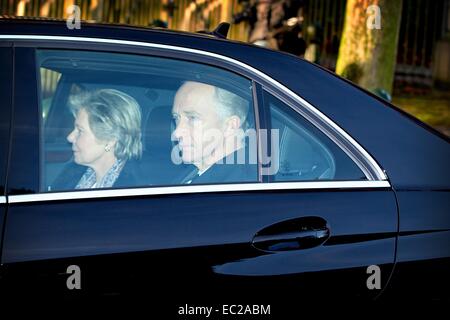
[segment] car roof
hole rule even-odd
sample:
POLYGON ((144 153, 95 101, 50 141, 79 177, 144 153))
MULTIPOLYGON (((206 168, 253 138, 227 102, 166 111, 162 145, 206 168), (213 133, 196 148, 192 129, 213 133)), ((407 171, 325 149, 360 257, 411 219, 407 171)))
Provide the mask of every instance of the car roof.
POLYGON ((206 32, 206 30, 200 30, 196 32, 192 32, 149 26, 139 26, 121 23, 101 22, 90 20, 80 20, 81 29, 71 29, 67 28, 67 20, 57 18, 29 17, 23 17, 0 15, 0 31, 3 27, 11 30, 12 27, 15 32, 26 34, 34 33, 29 28, 36 28, 40 35, 60 35, 67 34, 63 31, 69 31, 73 36, 75 32, 77 35, 92 36, 102 33, 103 35, 108 34, 114 35, 119 31, 120 35, 125 35, 127 31, 129 37, 133 32, 161 32, 167 35, 172 35, 185 36, 203 39, 213 39, 239 43, 245 45, 248 43, 233 40, 220 38, 206 32))
MULTIPOLYGON (((14 16, 0 15, 0 23, 4 24, 17 25, 34 25, 37 23, 40 25, 66 25, 67 20, 59 18, 43 17, 14 16)), ((196 33, 187 32, 176 30, 150 26, 137 26, 128 24, 111 22, 100 22, 93 20, 80 20, 81 24, 85 27, 105 27, 113 30, 116 29, 125 29, 123 28, 134 30, 166 30, 167 32, 182 33, 194 34, 196 33)), ((200 33, 199 35, 204 35, 200 33)))

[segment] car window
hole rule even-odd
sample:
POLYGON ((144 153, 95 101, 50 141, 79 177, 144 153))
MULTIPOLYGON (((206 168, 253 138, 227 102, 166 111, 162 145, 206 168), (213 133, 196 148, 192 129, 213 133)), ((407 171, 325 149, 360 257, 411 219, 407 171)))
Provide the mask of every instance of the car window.
POLYGON ((247 159, 256 154, 256 144, 245 135, 246 130, 254 130, 254 118, 251 80, 217 67, 181 60, 139 55, 70 50, 37 50, 37 73, 40 77, 41 139, 40 187, 42 192, 49 191, 102 188, 116 188, 166 185, 246 182, 257 181, 256 159, 254 164, 246 160, 239 162, 238 151, 244 150, 247 159), (232 145, 230 135, 239 143, 232 145), (234 156, 235 162, 228 160, 234 156))
POLYGON ((299 114, 282 101, 266 91, 264 93, 264 103, 270 111, 270 116, 272 131, 276 132, 276 140, 273 139, 271 152, 273 158, 275 153, 278 158, 278 169, 272 176, 273 181, 303 181, 326 180, 365 180, 366 178, 364 174, 354 162, 336 144, 299 114))

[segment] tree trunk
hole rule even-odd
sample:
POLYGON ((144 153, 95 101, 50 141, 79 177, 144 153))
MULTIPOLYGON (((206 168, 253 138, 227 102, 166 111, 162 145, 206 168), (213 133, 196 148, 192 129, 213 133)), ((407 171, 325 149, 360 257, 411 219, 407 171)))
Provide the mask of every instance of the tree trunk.
POLYGON ((383 89, 391 95, 395 68, 402 6, 402 0, 347 0, 344 28, 340 45, 336 69, 336 73, 348 79, 369 90, 383 89), (380 19, 376 20, 378 12, 380 19))

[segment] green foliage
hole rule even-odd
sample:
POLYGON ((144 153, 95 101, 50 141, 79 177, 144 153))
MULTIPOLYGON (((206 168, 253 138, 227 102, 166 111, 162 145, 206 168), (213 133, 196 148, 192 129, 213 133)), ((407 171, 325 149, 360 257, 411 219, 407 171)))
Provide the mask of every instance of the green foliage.
POLYGON ((426 123, 447 135, 450 136, 450 97, 393 97, 393 104, 422 121, 426 123))
POLYGON ((360 80, 363 75, 363 71, 360 65, 356 62, 352 62, 347 65, 343 70, 341 76, 355 83, 359 83, 360 80))

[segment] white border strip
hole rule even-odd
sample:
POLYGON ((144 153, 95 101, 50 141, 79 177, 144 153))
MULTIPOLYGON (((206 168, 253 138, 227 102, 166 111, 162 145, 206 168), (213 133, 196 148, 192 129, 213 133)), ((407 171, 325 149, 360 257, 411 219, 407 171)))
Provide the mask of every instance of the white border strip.
POLYGON ((187 52, 197 54, 204 55, 223 60, 247 69, 269 82, 293 98, 298 102, 306 107, 312 112, 319 116, 324 121, 338 132, 354 146, 367 160, 375 171, 377 175, 378 180, 387 180, 387 176, 377 163, 364 148, 357 143, 353 138, 324 114, 295 93, 280 83, 276 81, 260 71, 246 64, 234 59, 214 53, 188 48, 169 45, 158 44, 124 40, 80 37, 58 36, 24 35, 0 35, 0 39, 27 40, 80 41, 87 42, 117 44, 167 49, 170 50, 187 52))
POLYGON ((13 195, 8 197, 9 203, 19 203, 66 200, 98 198, 123 197, 163 195, 201 193, 222 192, 258 191, 295 190, 330 189, 376 188, 387 188, 391 186, 388 181, 317 181, 312 182, 291 182, 257 183, 228 184, 206 185, 191 185, 179 186, 157 187, 107 190, 100 190, 96 189, 90 190, 63 192, 47 193, 24 195, 13 195))
POLYGON ((0 204, 6 204, 7 203, 6 198, 5 196, 0 196, 0 204))

